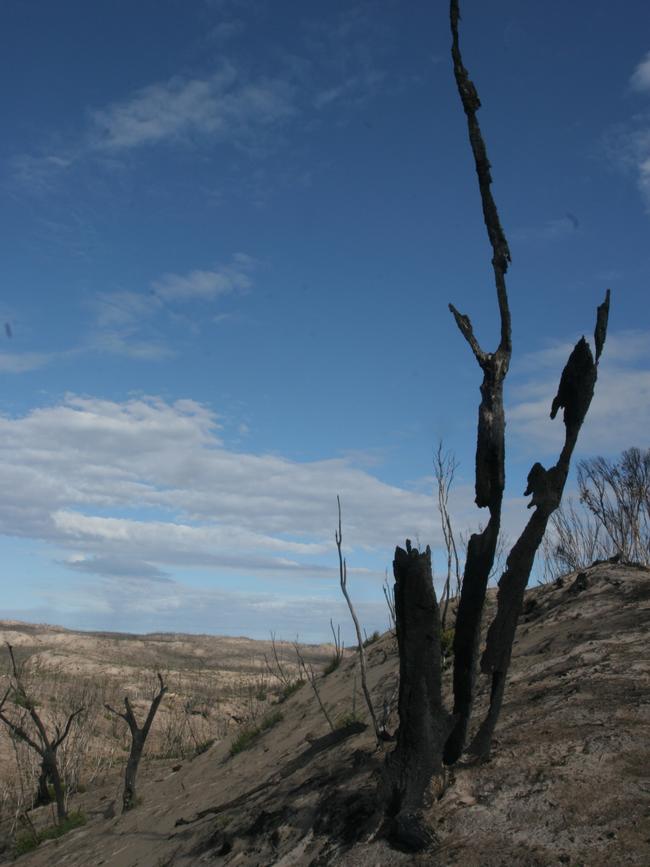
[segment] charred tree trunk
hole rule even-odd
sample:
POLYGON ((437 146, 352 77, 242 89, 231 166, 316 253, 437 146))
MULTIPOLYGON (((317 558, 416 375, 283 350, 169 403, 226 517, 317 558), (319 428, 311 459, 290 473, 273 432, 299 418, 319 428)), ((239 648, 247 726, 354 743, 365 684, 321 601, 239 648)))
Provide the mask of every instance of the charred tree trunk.
POLYGON ((142 736, 142 731, 138 730, 133 734, 129 757, 127 763, 125 773, 125 781, 123 795, 123 805, 122 812, 126 812, 133 808, 137 804, 136 783, 137 773, 145 742, 142 736))
POLYGON ((43 762, 42 764, 37 787, 37 791, 34 803, 36 807, 37 807, 49 804, 51 800, 48 784, 48 779, 47 770, 43 762))
POLYGON ((67 815, 64 787, 59 772, 56 754, 56 749, 48 749, 43 756, 43 765, 46 770, 46 775, 52 785, 54 792, 54 797, 57 807, 57 818, 59 822, 63 821, 67 815))
POLYGON ((516 628, 535 555, 541 543, 550 517, 560 504, 577 438, 591 402, 597 377, 597 366, 606 337, 609 309, 610 293, 608 289, 604 303, 598 307, 595 334, 596 360, 584 337, 575 345, 562 374, 557 394, 552 404, 551 418, 555 418, 558 409, 564 408, 565 441, 557 464, 547 470, 539 463, 534 464, 528 476, 528 484, 525 494, 532 497, 529 507, 535 507, 535 511, 509 554, 505 570, 500 580, 497 598, 497 612, 488 632, 485 652, 481 660, 481 671, 492 676, 491 700, 489 710, 470 746, 470 752, 478 758, 485 758, 489 756, 494 729, 501 709, 507 672, 509 667, 516 628))
POLYGON ((459 12, 457 0, 451 0, 450 15, 452 38, 452 56, 456 83, 467 119, 469 139, 475 163, 481 197, 485 225, 493 252, 492 263, 501 323, 500 343, 494 353, 483 351, 475 336, 469 317, 460 313, 453 305, 449 305, 459 329, 469 345, 483 373, 478 420, 476 459, 475 502, 479 508, 488 508, 490 516, 484 531, 470 536, 454 635, 454 713, 456 722, 445 749, 445 763, 455 762, 463 752, 472 707, 478 657, 481 620, 488 580, 494 561, 501 520, 501 510, 505 480, 505 420, 503 402, 503 383, 508 371, 511 355, 511 320, 506 289, 505 276, 510 260, 509 248, 492 194, 490 165, 477 117, 477 112, 481 104, 475 87, 462 61, 458 33, 459 12))
POLYGON ((398 708, 400 721, 395 749, 387 758, 385 769, 388 810, 392 818, 391 835, 402 845, 413 850, 423 849, 432 838, 422 818, 421 810, 432 777, 442 774, 443 750, 451 725, 451 720, 443 704, 441 690, 440 613, 433 585, 430 548, 421 554, 407 539, 406 550, 396 547, 394 564, 396 628, 400 663, 400 679, 398 708))
POLYGON ((158 708, 167 689, 160 673, 158 673, 159 689, 152 700, 144 725, 140 727, 137 722, 133 709, 128 696, 124 698, 125 712, 119 712, 106 703, 105 708, 125 720, 129 727, 132 737, 130 752, 125 771, 125 781, 123 795, 123 803, 122 812, 126 813, 137 805, 136 784, 137 773, 146 740, 158 708))

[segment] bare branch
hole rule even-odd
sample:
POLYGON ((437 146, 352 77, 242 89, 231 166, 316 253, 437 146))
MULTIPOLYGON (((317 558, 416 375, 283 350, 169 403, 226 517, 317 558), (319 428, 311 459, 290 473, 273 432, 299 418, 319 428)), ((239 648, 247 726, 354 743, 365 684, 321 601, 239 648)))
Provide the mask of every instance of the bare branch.
POLYGON ((298 642, 296 640, 293 645, 299 664, 299 669, 304 670, 306 677, 310 684, 315 695, 320 708, 331 730, 335 732, 335 727, 321 698, 316 682, 316 676, 311 665, 307 665, 301 652, 298 642))
POLYGON ((348 606, 354 624, 357 637, 361 674, 362 688, 373 724, 374 729, 378 744, 382 743, 382 737, 367 684, 366 661, 360 625, 352 602, 347 589, 347 567, 346 562, 342 555, 342 530, 340 498, 337 494, 338 516, 338 531, 335 531, 335 540, 337 546, 340 570, 340 585, 348 606))
POLYGON ((74 719, 86 710, 84 707, 80 707, 70 714, 62 735, 59 735, 59 730, 57 725, 57 733, 58 737, 51 747, 56 750, 60 746, 67 737, 69 733, 71 725, 74 719))
POLYGON ((168 689, 168 687, 164 684, 163 679, 160 673, 156 673, 159 681, 159 690, 151 703, 147 717, 142 729, 144 739, 146 739, 161 701, 168 689))
POLYGON ((474 334, 471 321, 467 315, 460 313, 452 303, 449 303, 449 310, 453 315, 461 333, 468 343, 478 362, 482 368, 489 362, 489 354, 482 350, 474 334))
POLYGON ((458 25, 460 16, 458 0, 450 0, 450 18, 452 37, 452 54, 454 73, 458 90, 467 119, 469 138, 475 162, 482 204, 484 221, 493 253, 492 263, 494 274, 501 320, 501 338, 499 349, 509 355, 511 351, 511 320, 505 282, 505 277, 511 258, 507 241, 501 225, 496 205, 491 192, 491 168, 477 116, 477 112, 481 105, 477 91, 463 63, 459 44, 458 25))

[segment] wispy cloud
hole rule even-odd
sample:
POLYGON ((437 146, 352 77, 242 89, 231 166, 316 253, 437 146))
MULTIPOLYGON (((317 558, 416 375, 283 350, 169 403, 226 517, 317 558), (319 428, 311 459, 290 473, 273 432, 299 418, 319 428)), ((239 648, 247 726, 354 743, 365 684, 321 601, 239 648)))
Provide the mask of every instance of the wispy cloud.
POLYGON ((185 275, 173 274, 166 274, 152 283, 152 288, 156 296, 165 301, 213 300, 218 297, 236 292, 242 292, 251 288, 252 282, 249 272, 255 265, 253 258, 242 253, 234 255, 233 263, 216 270, 194 270, 185 275))
POLYGON ((648 51, 643 60, 639 62, 632 75, 630 81, 630 85, 633 90, 642 92, 646 91, 650 92, 650 51, 648 51))
POLYGON ((7 373, 21 373, 43 368, 59 357, 53 353, 36 353, 32 352, 14 353, 0 352, 0 372, 7 373))
POLYGON ((524 242, 546 242, 559 240, 567 238, 574 234, 579 228, 579 222, 575 215, 568 213, 561 217, 548 220, 544 223, 537 226, 532 226, 515 228, 511 233, 513 240, 524 242))
POLYGON ((272 141, 273 131, 292 118, 298 111, 296 89, 289 77, 247 77, 232 64, 224 61, 219 69, 201 77, 174 76, 165 81, 154 82, 102 107, 86 110, 86 121, 75 137, 64 140, 56 133, 56 147, 47 147, 38 152, 18 154, 9 161, 13 179, 35 194, 45 195, 51 192, 67 171, 91 161, 108 169, 123 168, 123 156, 131 152, 155 146, 195 147, 202 143, 225 143, 249 154, 264 153, 272 141))
POLYGON ((348 77, 336 85, 318 91, 314 96, 313 103, 316 109, 323 109, 335 104, 339 106, 343 104, 353 106, 361 104, 370 98, 378 89, 385 78, 385 73, 375 69, 367 69, 362 72, 348 77))
MULTIPOLYGON (((254 258, 244 253, 236 253, 230 263, 203 270, 196 269, 185 274, 167 273, 152 281, 148 288, 139 292, 127 290, 98 293, 90 303, 94 312, 95 322, 88 340, 88 349, 143 360, 163 360, 176 354, 164 329, 165 322, 176 324, 181 310, 188 310, 196 303, 208 304, 226 295, 249 292, 253 285, 252 274, 257 264, 254 258), (153 338, 148 333, 154 320, 160 323, 160 335, 153 338)), ((198 326, 191 312, 182 314, 184 324, 197 330, 198 326)), ((216 323, 227 317, 226 313, 214 313, 209 320, 216 323)), ((205 317, 202 310, 199 321, 204 321, 205 317)))
MULTIPOLYGON (((637 111, 627 123, 618 125, 608 130, 603 139, 604 150, 613 165, 635 176, 637 185, 645 203, 647 212, 650 213, 650 111, 646 108, 641 111, 637 111)), ((640 94, 650 94, 650 52, 648 52, 635 68, 629 82, 631 90, 640 94)))
POLYGON ((206 78, 186 79, 180 76, 144 87, 128 98, 91 113, 92 129, 89 139, 90 146, 94 149, 117 151, 166 142, 190 141, 198 136, 244 144, 255 130, 273 125, 290 117, 294 113, 293 90, 288 81, 263 79, 256 82, 243 82, 232 65, 224 64, 220 70, 206 78))

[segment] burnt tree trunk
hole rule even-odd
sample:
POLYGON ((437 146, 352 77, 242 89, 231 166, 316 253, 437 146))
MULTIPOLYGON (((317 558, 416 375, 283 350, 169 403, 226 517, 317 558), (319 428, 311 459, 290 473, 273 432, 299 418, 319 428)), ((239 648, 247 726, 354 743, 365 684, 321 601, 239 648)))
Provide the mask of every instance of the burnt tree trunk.
POLYGON ((557 394, 552 404, 551 418, 555 418, 558 409, 564 408, 565 441, 557 463, 547 471, 540 463, 534 464, 528 476, 528 484, 525 494, 532 497, 530 505, 535 510, 508 556, 505 570, 499 581, 496 615, 488 631, 486 646, 481 662, 482 672, 492 676, 491 698, 488 712, 470 746, 469 752, 481 759, 489 756, 494 729, 500 712, 518 619, 522 609, 525 590, 531 573, 535 555, 542 541, 550 516, 559 506, 569 470, 570 462, 578 436, 591 402, 597 377, 597 367, 606 336, 609 310, 610 294, 608 289, 604 303, 598 307, 596 326, 594 335, 596 351, 595 359, 584 337, 575 345, 562 374, 557 394))
POLYGON ((48 787, 48 780, 47 769, 42 761, 37 787, 37 791, 34 803, 36 807, 49 804, 51 801, 50 793, 48 787))
POLYGON ((125 771, 125 781, 123 793, 123 803, 122 812, 126 813, 137 805, 136 784, 137 773, 144 746, 156 713, 164 695, 167 691, 160 673, 158 673, 159 689, 153 698, 144 724, 141 728, 137 722, 133 709, 128 696, 124 698, 125 712, 119 712, 106 703, 105 708, 125 720, 129 727, 132 737, 130 752, 125 771))
POLYGON ((489 575, 493 565, 500 527, 502 502, 505 483, 505 419, 503 403, 503 383, 508 371, 511 355, 511 321, 505 279, 511 256, 491 190, 492 180, 489 161, 477 117, 477 112, 481 104, 475 87, 463 63, 459 45, 458 24, 460 18, 457 0, 451 0, 450 17, 452 36, 452 59, 457 87, 467 119, 468 133, 478 179, 485 225, 493 252, 492 263, 501 323, 500 343, 494 353, 484 351, 475 337, 470 319, 450 304, 450 309, 461 332, 468 343, 483 373, 478 419, 475 486, 475 503, 480 508, 488 508, 490 517, 484 531, 470 536, 454 634, 454 713, 456 721, 445 749, 445 762, 452 763, 459 758, 464 748, 472 707, 479 649, 481 619, 489 575))
POLYGON ((132 741, 128 760, 125 771, 125 781, 123 795, 123 807, 121 811, 126 812, 133 808, 137 804, 136 783, 137 773, 144 746, 145 741, 142 735, 142 731, 139 730, 132 734, 132 741))
POLYGON ((59 822, 63 821, 67 815, 64 790, 58 767, 56 753, 56 749, 47 749, 43 756, 43 768, 47 779, 51 782, 57 807, 57 818, 59 822))
POLYGON ((444 746, 451 726, 451 720, 443 704, 441 690, 440 613, 433 585, 430 548, 421 553, 406 539, 406 550, 397 546, 394 560, 396 629, 400 663, 400 679, 398 707, 400 721, 395 750, 387 757, 384 774, 388 811, 392 818, 391 835, 402 845, 413 850, 424 848, 432 838, 422 818, 421 811, 432 778, 442 774, 444 746))

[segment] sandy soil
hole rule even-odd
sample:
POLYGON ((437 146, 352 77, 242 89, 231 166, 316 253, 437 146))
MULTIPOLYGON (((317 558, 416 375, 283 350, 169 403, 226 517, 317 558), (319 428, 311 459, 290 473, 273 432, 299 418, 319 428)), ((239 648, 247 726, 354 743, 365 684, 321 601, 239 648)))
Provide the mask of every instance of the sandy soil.
MULTIPOLYGON (((360 867, 421 864, 473 867, 564 865, 591 867, 650 864, 650 661, 647 654, 650 625, 650 571, 601 564, 554 585, 529 590, 516 644, 509 685, 491 762, 476 766, 458 766, 449 772, 445 790, 427 811, 438 841, 431 851, 415 856, 391 849, 383 837, 376 792, 384 754, 376 748, 369 729, 357 724, 331 732, 308 685, 275 709, 284 716, 246 751, 231 757, 227 740, 192 761, 175 764, 161 763, 146 768, 141 780, 142 805, 126 816, 117 815, 119 780, 78 797, 76 805, 90 817, 87 825, 19 860, 24 865, 110 865, 114 867, 155 867, 210 864, 292 867, 360 867)), ((354 658, 318 683, 330 715, 341 727, 354 708, 364 718, 354 658)), ((397 679, 395 638, 387 634, 368 649, 372 693, 378 709, 393 698, 397 679)), ((485 703, 484 685, 478 704, 485 703)))

